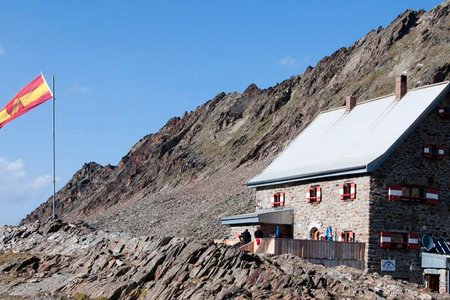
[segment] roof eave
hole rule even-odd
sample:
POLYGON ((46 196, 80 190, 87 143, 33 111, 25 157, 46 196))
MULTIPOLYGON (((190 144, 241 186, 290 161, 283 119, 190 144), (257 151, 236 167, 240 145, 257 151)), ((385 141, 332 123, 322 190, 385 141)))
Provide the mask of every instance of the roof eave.
POLYGON ((245 225, 268 224, 275 224, 282 225, 280 224, 292 225, 293 221, 294 208, 284 207, 282 208, 275 208, 264 210, 257 210, 250 214, 244 214, 224 217, 220 219, 221 225, 233 225, 238 226, 245 225))
POLYGON ((326 178, 330 177, 359 174, 368 173, 366 165, 359 166, 339 169, 333 170, 326 172, 317 172, 299 175, 279 178, 267 180, 255 181, 252 182, 250 181, 245 184, 248 188, 252 188, 284 184, 296 182, 300 182, 309 180, 326 178))

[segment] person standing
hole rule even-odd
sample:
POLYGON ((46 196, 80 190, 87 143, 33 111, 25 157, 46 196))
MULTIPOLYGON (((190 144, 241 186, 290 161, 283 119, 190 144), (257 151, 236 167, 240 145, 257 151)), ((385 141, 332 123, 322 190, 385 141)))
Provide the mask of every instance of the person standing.
POLYGON ((256 230, 254 234, 256 243, 258 246, 261 242, 261 238, 262 239, 264 235, 263 231, 262 231, 260 226, 258 226, 257 225, 256 230))
POLYGON ((247 230, 249 229, 245 229, 245 231, 241 233, 241 238, 243 243, 246 244, 250 242, 251 242, 251 235, 249 231, 247 230))

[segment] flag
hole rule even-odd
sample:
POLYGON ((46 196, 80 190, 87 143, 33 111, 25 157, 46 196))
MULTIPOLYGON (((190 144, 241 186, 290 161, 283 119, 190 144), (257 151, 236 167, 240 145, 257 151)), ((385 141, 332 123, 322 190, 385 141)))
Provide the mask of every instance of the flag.
POLYGON ((13 99, 9 101, 6 105, 0 112, 0 129, 7 123, 18 117, 37 106, 50 99, 53 97, 52 93, 45 80, 41 73, 38 77, 29 83, 17 93, 13 99))

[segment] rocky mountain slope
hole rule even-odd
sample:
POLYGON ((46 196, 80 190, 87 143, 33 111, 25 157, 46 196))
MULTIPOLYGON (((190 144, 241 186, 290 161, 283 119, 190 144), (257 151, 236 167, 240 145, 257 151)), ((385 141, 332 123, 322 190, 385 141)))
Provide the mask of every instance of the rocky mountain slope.
POLYGON ((115 234, 92 230, 84 224, 68 224, 52 222, 45 224, 36 223, 21 227, 0 227, 0 298, 13 299, 189 299, 424 299, 449 299, 444 296, 427 292, 417 285, 396 281, 387 276, 382 277, 345 267, 340 267, 329 269, 308 263, 296 257, 286 255, 273 257, 251 255, 230 247, 186 238, 156 237, 135 237, 125 234, 115 234))
MULTIPOLYGON (((450 5, 448 0, 430 11, 407 11, 400 15, 387 27, 373 30, 349 47, 343 48, 324 58, 314 67, 308 67, 305 72, 266 89, 260 89, 252 83, 243 93, 221 93, 193 111, 172 119, 157 132, 144 137, 125 155, 117 166, 102 166, 95 163, 86 164, 57 195, 58 215, 66 220, 84 219, 100 228, 152 235, 162 234, 218 237, 225 231, 217 223, 221 216, 254 210, 252 192, 244 187, 245 182, 256 174, 323 110, 343 105, 345 96, 356 95, 361 101, 391 93, 393 89, 394 76, 404 71, 408 74, 409 88, 450 79, 450 5)), ((48 200, 24 219, 23 224, 49 218, 51 206, 48 200)))

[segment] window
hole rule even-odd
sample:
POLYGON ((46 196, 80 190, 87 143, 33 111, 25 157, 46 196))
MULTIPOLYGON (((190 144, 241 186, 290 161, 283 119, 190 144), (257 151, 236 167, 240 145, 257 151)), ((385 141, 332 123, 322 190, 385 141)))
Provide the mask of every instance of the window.
POLYGON ((306 189, 306 195, 305 193, 306 198, 309 203, 318 203, 320 202, 322 197, 321 189, 322 188, 318 185, 314 186, 311 186, 306 189))
POLYGON ((391 249, 406 249, 407 247, 407 242, 408 234, 406 233, 391 233, 391 249))
POLYGON ((411 185, 393 185, 388 187, 388 201, 393 201, 418 202, 428 204, 435 205, 439 203, 439 193, 437 189, 431 188, 427 188, 423 186, 411 185))
POLYGON ((343 200, 354 200, 356 197, 356 184, 352 182, 348 182, 350 183, 345 183, 340 185, 339 194, 340 192, 340 199, 343 200))
POLYGON ((440 117, 446 119, 450 119, 450 107, 448 106, 440 106, 438 109, 438 113, 440 117))
POLYGON ((423 148, 423 156, 428 159, 435 158, 444 158, 445 156, 445 147, 441 145, 429 144, 425 144, 423 148))
POLYGON ((423 198, 423 187, 415 186, 402 186, 402 200, 409 201, 421 201, 423 198))
POLYGON ((351 242, 355 241, 355 236, 353 231, 344 231, 344 241, 347 242, 351 242))
POLYGON ((436 145, 430 144, 425 144, 423 148, 423 156, 426 158, 433 158, 434 154, 436 151, 436 145))
POLYGON ((313 227, 312 229, 311 227, 310 234, 310 238, 313 240, 319 240, 319 236, 320 234, 319 230, 315 227, 313 227))
POLYGON ((436 154, 437 158, 444 158, 445 156, 445 148, 443 146, 439 146, 438 145, 436 154))
POLYGON ((419 249, 419 237, 417 233, 397 232, 380 232, 380 248, 387 249, 419 249))
POLYGON ((271 199, 271 206, 274 207, 283 207, 285 204, 285 193, 283 192, 277 192, 279 193, 272 194, 271 199))
POLYGON ((349 230, 346 230, 342 232, 339 231, 337 234, 337 241, 346 242, 354 242, 355 240, 355 234, 353 231, 349 230))

